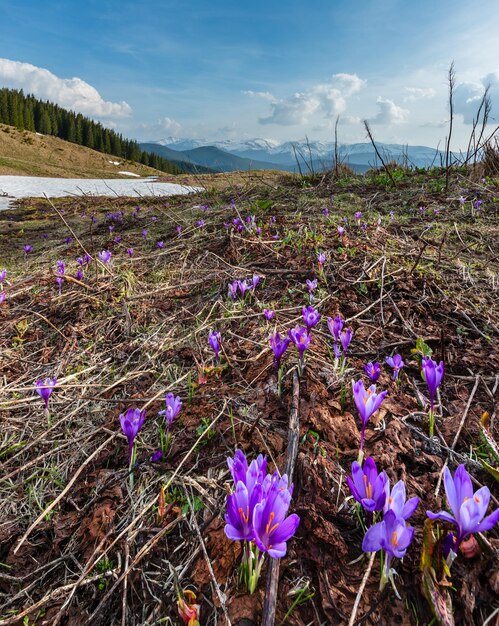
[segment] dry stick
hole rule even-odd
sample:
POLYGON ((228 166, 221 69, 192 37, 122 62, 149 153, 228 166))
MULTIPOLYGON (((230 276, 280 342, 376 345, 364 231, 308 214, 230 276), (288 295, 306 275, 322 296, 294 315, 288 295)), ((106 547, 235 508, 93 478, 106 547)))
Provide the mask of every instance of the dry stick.
POLYGON ((480 381, 480 375, 478 374, 475 379, 475 384, 472 391, 470 395, 458 428, 453 441, 445 462, 440 472, 435 492, 435 496, 438 496, 439 491, 441 484, 444 471, 447 466, 458 440, 466 418, 470 408, 472 402, 480 381))
POLYGON ((38 517, 27 530, 17 545, 13 552, 15 554, 31 533, 52 509, 53 510, 70 489, 82 472, 99 453, 115 438, 117 433, 114 433, 90 455, 75 473, 63 491, 59 495, 38 517))
MULTIPOLYGON (((293 393, 288 426, 288 445, 286 455, 285 475, 286 473, 290 484, 292 481, 298 449, 299 437, 299 380, 296 370, 293 374, 293 393)), ((268 569, 265 599, 263 611, 262 626, 273 626, 275 622, 275 617, 280 563, 280 559, 271 559, 268 569)))
POLYGON ((130 565, 128 566, 118 578, 110 589, 106 593, 92 614, 87 620, 86 624, 90 624, 98 614, 101 608, 103 607, 114 591, 122 581, 129 573, 150 551, 168 531, 169 533, 184 516, 180 515, 166 526, 156 533, 156 535, 145 544, 137 554, 130 565))
POLYGON ((46 317, 39 313, 35 311, 18 307, 17 306, 16 311, 22 311, 37 316, 47 323, 50 326, 58 333, 60 334, 63 339, 67 342, 70 340, 51 322, 46 317))
POLYGON ((370 558, 369 562, 357 594, 353 607, 348 626, 353 626, 356 616, 360 602, 362 596, 373 565, 376 552, 372 552, 370 558))
MULTIPOLYGON (((71 583, 55 589, 49 592, 40 600, 17 615, 7 619, 0 620, 0 626, 9 626, 20 622, 23 618, 31 613, 36 611, 52 600, 59 600, 59 596, 63 594, 64 592, 72 590, 76 583, 71 583)), ((110 570, 103 573, 99 573, 82 581, 82 585, 89 585, 103 578, 109 578, 115 574, 114 570, 110 570)))
POLYGON ((226 621, 227 626, 232 626, 226 605, 226 596, 221 590, 217 580, 202 536, 196 517, 194 510, 194 507, 189 497, 187 490, 184 485, 184 490, 192 515, 192 521, 201 546, 205 561, 207 565, 212 583, 221 605, 226 621))

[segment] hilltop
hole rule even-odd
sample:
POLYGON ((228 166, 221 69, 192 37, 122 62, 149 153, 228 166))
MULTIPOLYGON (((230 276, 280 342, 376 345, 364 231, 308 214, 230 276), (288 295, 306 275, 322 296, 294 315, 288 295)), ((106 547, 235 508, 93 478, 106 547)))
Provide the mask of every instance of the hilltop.
POLYGON ((165 173, 155 169, 129 160, 123 159, 63 140, 57 137, 19 129, 0 123, 0 175, 15 175, 38 176, 70 178, 118 178, 123 177, 118 171, 127 171, 143 176, 157 176, 165 173))

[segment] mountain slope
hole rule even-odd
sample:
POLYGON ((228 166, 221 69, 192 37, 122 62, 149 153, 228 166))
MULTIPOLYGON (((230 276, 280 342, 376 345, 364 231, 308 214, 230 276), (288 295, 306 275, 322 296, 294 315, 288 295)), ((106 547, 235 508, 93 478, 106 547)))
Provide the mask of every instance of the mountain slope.
POLYGON ((213 173, 218 170, 212 167, 207 167, 196 162, 183 152, 172 149, 168 147, 153 143, 141 143, 139 145, 142 150, 156 154, 168 160, 187 173, 213 173))
POLYGON ((119 178, 126 177, 118 172, 125 171, 144 176, 157 176, 165 173, 146 166, 87 148, 50 135, 44 135, 28 131, 22 131, 11 126, 0 124, 0 175, 15 175, 38 176, 69 178, 119 178))

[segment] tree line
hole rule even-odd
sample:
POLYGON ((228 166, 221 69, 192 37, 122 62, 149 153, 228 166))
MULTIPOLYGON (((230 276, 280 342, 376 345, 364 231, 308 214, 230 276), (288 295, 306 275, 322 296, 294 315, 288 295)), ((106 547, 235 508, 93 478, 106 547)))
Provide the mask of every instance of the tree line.
POLYGON ((13 126, 21 130, 26 130, 40 133, 46 135, 53 135, 70 142, 124 159, 132 160, 162 171, 175 174, 181 173, 181 169, 166 159, 153 153, 141 150, 137 142, 125 138, 120 134, 76 112, 68 110, 48 101, 42 101, 31 95, 25 95, 23 91, 5 88, 0 88, 0 123, 13 126))

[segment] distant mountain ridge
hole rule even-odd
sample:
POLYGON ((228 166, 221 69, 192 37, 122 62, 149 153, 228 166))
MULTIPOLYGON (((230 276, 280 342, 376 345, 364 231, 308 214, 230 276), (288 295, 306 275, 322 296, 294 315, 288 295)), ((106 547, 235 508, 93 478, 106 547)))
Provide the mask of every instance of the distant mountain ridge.
MULTIPOLYGON (((307 140, 279 142, 273 140, 258 138, 246 140, 226 140, 210 142, 202 140, 167 137, 161 140, 140 145, 144 150, 153 151, 155 146, 169 149, 168 156, 161 154, 171 160, 175 160, 173 152, 186 157, 191 161, 218 171, 232 171, 236 169, 279 169, 295 172, 299 170, 305 173, 324 170, 334 166, 334 142, 312 141, 307 140), (230 157, 238 157, 242 162, 230 157)), ((442 152, 426 146, 415 146, 378 143, 377 147, 385 161, 394 161, 416 167, 428 167, 441 164, 442 152)), ((371 143, 338 144, 339 160, 358 172, 363 172, 372 167, 380 167, 381 163, 371 143)))

